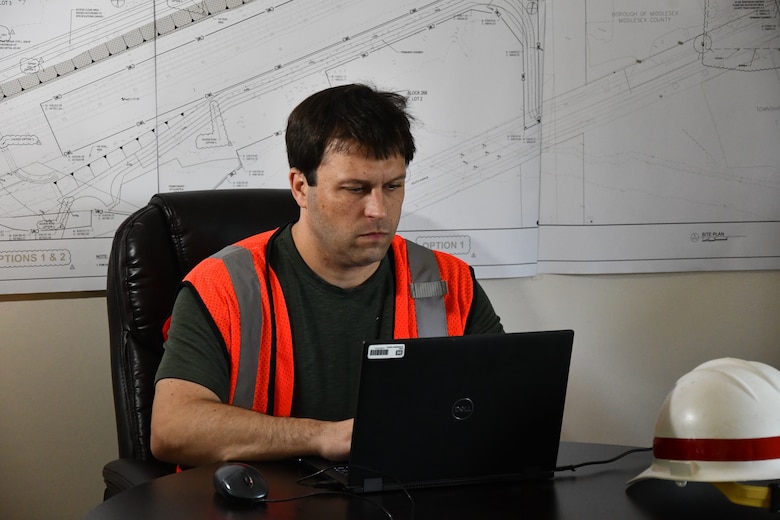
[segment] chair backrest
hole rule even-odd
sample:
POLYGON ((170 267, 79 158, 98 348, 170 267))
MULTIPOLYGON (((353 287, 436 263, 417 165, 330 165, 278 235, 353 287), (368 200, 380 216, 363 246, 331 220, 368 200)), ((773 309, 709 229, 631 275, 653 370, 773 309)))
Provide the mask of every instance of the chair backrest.
POLYGON ((253 234, 278 227, 298 218, 298 206, 287 189, 235 189, 229 190, 178 192, 154 195, 146 206, 136 211, 121 224, 115 235, 108 266, 107 299, 112 377, 118 439, 119 457, 148 461, 155 461, 150 449, 150 424, 155 374, 163 353, 162 325, 170 313, 177 290, 184 275, 200 261, 228 245, 253 234))

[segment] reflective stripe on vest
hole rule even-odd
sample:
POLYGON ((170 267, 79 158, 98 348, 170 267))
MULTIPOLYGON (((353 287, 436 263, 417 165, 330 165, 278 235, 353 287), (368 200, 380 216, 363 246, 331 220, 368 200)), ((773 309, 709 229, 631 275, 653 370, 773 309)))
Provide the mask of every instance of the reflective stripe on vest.
POLYGON ((261 307, 260 283, 254 265, 251 252, 247 249, 239 246, 229 246, 212 256, 222 260, 231 279, 237 299, 240 316, 241 345, 236 387, 232 404, 249 409, 253 408, 257 379, 261 340, 262 320, 262 312, 257 312, 261 307))
POLYGON ((427 337, 448 336, 447 318, 444 297, 448 291, 447 282, 441 279, 438 263, 432 251, 411 241, 407 241, 407 255, 411 277, 410 290, 411 297, 415 300, 415 311, 418 333, 418 337, 427 337))

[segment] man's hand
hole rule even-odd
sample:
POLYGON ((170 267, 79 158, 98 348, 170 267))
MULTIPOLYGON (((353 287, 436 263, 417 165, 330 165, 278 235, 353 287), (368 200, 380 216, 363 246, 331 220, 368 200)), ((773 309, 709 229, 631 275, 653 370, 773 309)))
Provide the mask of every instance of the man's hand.
POLYGON ((351 448, 351 441, 354 422, 354 418, 338 422, 327 422, 323 423, 322 443, 319 449, 319 455, 328 460, 335 461, 343 461, 348 459, 351 448))

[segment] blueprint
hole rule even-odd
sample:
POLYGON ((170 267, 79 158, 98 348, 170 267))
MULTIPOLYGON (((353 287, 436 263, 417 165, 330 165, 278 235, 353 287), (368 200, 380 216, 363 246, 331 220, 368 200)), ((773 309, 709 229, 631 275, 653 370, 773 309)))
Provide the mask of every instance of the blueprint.
POLYGON ((536 271, 537 238, 543 12, 536 1, 503 1, 270 0, 110 0, 0 0, 0 293, 103 289, 112 236, 119 224, 157 192, 204 189, 288 187, 284 132, 288 111, 309 94, 336 84, 364 82, 409 96, 419 152, 409 169, 405 210, 399 230, 405 237, 467 259, 482 276, 522 276, 536 271))
POLYGON ((288 112, 307 95, 333 85, 362 81, 409 97, 419 151, 408 171, 406 199, 399 232, 410 240, 457 255, 473 265, 479 277, 518 277, 543 272, 625 272, 706 269, 780 269, 780 25, 777 0, 593 0, 587 1, 341 0, 0 0, 0 293, 103 290, 112 237, 119 224, 157 192, 288 186, 284 133, 288 112))
POLYGON ((780 268, 780 12, 778 0, 616 0, 579 2, 548 2, 546 19, 543 144, 541 182, 539 271, 562 273, 609 273, 780 268))

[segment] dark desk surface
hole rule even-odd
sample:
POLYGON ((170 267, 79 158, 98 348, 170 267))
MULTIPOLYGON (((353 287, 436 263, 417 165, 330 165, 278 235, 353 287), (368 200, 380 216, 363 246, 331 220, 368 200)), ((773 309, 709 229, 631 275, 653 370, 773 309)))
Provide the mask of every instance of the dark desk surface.
MULTIPOLYGON (((732 504, 710 484, 693 483, 681 488, 671 481, 650 480, 637 483, 626 492, 625 482, 649 466, 652 456, 646 452, 633 454, 613 463, 557 473, 553 481, 544 483, 518 483, 502 486, 484 485, 410 491, 414 504, 414 519, 421 520, 437 518, 459 519, 490 518, 579 519, 638 519, 689 520, 693 518, 724 519, 778 519, 766 510, 732 504)), ((86 516, 84 520, 157 519, 164 520, 231 519, 388 519, 409 519, 412 511, 409 499, 399 491, 362 497, 339 495, 323 495, 299 500, 244 507, 229 506, 213 493, 212 476, 218 464, 194 469, 161 478, 122 493, 101 504, 86 516)), ((269 485, 269 499, 294 497, 323 491, 295 483, 307 472, 295 462, 255 463, 269 485)), ((608 459, 625 451, 626 447, 596 444, 562 443, 559 452, 559 465, 566 465, 608 459)))

